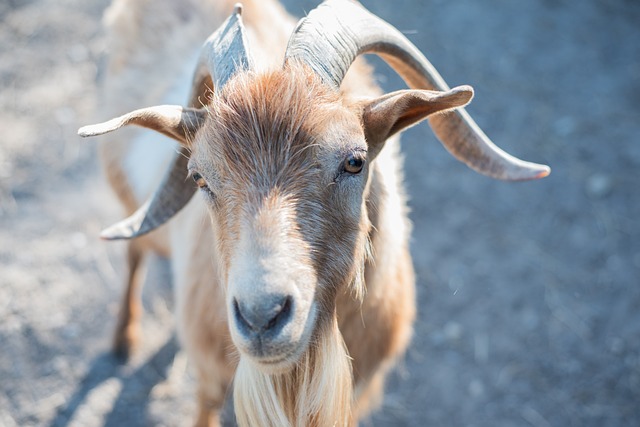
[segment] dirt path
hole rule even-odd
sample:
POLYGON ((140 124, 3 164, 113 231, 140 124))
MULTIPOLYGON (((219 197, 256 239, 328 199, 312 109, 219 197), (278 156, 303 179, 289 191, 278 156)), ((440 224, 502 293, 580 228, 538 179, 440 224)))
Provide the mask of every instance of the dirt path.
MULTIPOLYGON (((413 250, 418 277, 420 315, 411 349, 401 367, 391 376, 383 409, 363 425, 392 426, 640 426, 640 34, 640 3, 628 0, 566 2, 442 1, 389 2, 372 0, 364 4, 403 30, 427 55, 451 84, 472 84, 477 92, 469 111, 500 146, 523 158, 552 165, 553 174, 542 182, 507 184, 480 177, 453 160, 434 139, 427 125, 405 133, 406 173, 414 224, 413 250)), ((194 411, 190 371, 172 336, 171 295, 166 263, 154 258, 145 292, 144 344, 131 362, 120 366, 108 352, 121 285, 122 246, 98 241, 98 230, 119 218, 120 212, 99 174, 94 145, 75 137, 77 126, 91 122, 103 45, 99 22, 106 1, 8 0, 0 5, 0 426, 187 425, 194 411)), ((402 87, 399 79, 382 66, 379 80, 389 90, 402 87)), ((314 2, 287 2, 296 15, 312 8, 314 2)))

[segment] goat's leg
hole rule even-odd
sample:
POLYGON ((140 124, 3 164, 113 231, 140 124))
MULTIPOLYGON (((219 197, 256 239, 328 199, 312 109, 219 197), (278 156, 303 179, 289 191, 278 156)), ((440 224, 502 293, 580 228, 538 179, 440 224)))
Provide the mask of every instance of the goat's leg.
POLYGON ((200 427, 216 427, 220 425, 220 415, 236 368, 237 356, 232 352, 233 347, 227 325, 223 299, 218 287, 196 284, 187 292, 184 299, 179 297, 178 301, 184 301, 185 305, 181 307, 178 313, 179 331, 183 345, 195 370, 198 386, 198 405, 195 426, 200 427))
MULTIPOLYGON (((230 389, 236 366, 236 357, 231 350, 232 346, 227 327, 225 322, 216 323, 213 319, 198 316, 200 321, 192 317, 193 322, 189 322, 191 327, 183 333, 184 344, 196 372, 198 384, 197 392, 198 404, 195 426, 200 427, 216 427, 220 425, 221 415, 224 404, 230 389)), ((192 305, 196 312, 200 308, 192 305)))
POLYGON ((356 403, 354 412, 354 419, 359 419, 362 417, 367 415, 379 407, 382 402, 384 391, 384 384, 387 371, 386 369, 379 369, 365 385, 361 385, 361 389, 356 399, 356 403))
POLYGON ((138 342, 140 334, 140 319, 143 310, 141 301, 140 290, 145 277, 144 256, 145 252, 138 241, 133 240, 128 243, 127 256, 128 271, 126 288, 121 300, 118 317, 118 321, 114 335, 113 348, 113 352, 118 356, 124 359, 127 359, 138 342))
POLYGON ((214 341, 209 341, 206 350, 201 346, 200 351, 205 350, 197 355, 191 354, 197 373, 198 385, 197 394, 198 400, 197 417, 195 423, 195 427, 220 427, 221 414, 235 370, 235 362, 225 349, 229 349, 230 343, 224 336, 220 336, 214 341))
POLYGON ((195 427, 217 427, 221 425, 220 420, 220 415, 223 402, 221 402, 217 399, 213 399, 207 395, 206 391, 201 388, 198 392, 198 407, 197 418, 195 423, 195 427))

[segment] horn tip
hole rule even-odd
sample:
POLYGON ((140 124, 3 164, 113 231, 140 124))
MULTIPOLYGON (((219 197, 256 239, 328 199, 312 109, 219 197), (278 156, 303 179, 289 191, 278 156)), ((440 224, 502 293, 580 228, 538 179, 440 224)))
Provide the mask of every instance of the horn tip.
POLYGON ((237 3, 234 5, 233 14, 242 15, 243 7, 242 3, 237 3))
POLYGON ((551 171, 551 169, 549 166, 545 165, 541 165, 541 171, 533 178, 535 179, 539 179, 544 178, 550 175, 551 171))
POLYGON ((110 241, 116 240, 119 238, 110 232, 110 230, 104 230, 102 231, 101 231, 99 236, 101 240, 110 241))
POLYGON ((551 171, 550 167, 546 165, 538 164, 534 163, 530 163, 523 172, 524 173, 511 176, 505 179, 512 181, 528 181, 541 179, 546 177, 550 175, 551 171))
POLYGON ((114 225, 105 229, 101 231, 100 236, 101 239, 107 241, 119 240, 126 239, 130 239, 136 236, 124 232, 118 225, 114 225))

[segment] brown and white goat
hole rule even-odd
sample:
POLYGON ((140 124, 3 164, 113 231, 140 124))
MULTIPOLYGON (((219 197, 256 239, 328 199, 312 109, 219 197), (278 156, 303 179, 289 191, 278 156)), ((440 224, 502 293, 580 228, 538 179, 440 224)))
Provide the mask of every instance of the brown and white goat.
POLYGON ((117 350, 127 352, 134 343, 139 311, 136 274, 144 250, 154 249, 172 257, 179 336, 197 372, 200 403, 197 424, 216 423, 229 384, 233 381, 235 412, 240 426, 351 426, 381 398, 385 374, 409 344, 415 313, 414 276, 408 248, 409 228, 401 179, 397 132, 428 118, 437 136, 452 154, 479 172, 501 179, 517 180, 544 177, 549 168, 517 160, 495 147, 462 108, 474 95, 468 85, 450 90, 423 55, 399 32, 351 0, 327 0, 298 24, 284 49, 293 23, 278 4, 267 1, 246 1, 245 31, 239 6, 202 47, 197 63, 188 47, 232 8, 227 2, 188 1, 186 10, 167 1, 168 15, 160 15, 161 7, 151 11, 149 2, 115 0, 109 14, 113 50, 108 71, 109 108, 134 102, 137 89, 143 81, 144 99, 163 102, 176 93, 186 97, 185 74, 195 70, 188 108, 167 105, 141 109, 110 121, 80 129, 81 136, 100 135, 130 124, 151 128, 177 141, 179 146, 150 142, 148 135, 136 134, 102 145, 107 174, 121 200, 133 216, 103 232, 106 239, 140 237, 172 219, 165 227, 130 243, 130 275, 115 341, 117 350), (360 53, 379 53, 413 88, 380 96, 365 64, 351 65, 360 53), (147 203, 141 204, 155 183, 163 182, 147 203), (161 165, 173 164, 164 178, 157 174, 161 165))

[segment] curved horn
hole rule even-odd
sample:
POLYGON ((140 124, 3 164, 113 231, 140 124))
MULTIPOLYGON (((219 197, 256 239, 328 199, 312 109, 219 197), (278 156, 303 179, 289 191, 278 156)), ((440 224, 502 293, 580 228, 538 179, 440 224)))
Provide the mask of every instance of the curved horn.
POLYGON ((195 187, 192 181, 186 177, 188 157, 181 151, 166 174, 161 185, 150 199, 145 202, 134 214, 102 231, 100 237, 107 240, 130 239, 146 234, 162 225, 172 217, 187 204, 195 192, 195 187))
MULTIPOLYGON (((248 52, 246 38, 241 18, 242 6, 237 3, 231 16, 207 39, 202 48, 200 58, 194 74, 189 103, 191 107, 199 107, 203 105, 202 98, 212 86, 217 91, 238 71, 250 69, 252 65, 248 52)), ((186 176, 189 151, 184 146, 176 155, 160 186, 149 200, 138 209, 134 214, 103 231, 101 237, 108 240, 134 238, 146 234, 165 223, 186 205, 196 191, 196 187, 186 176)))
MULTIPOLYGON (((449 87, 426 57, 403 35, 391 25, 369 12, 357 2, 350 0, 327 0, 299 22, 290 39, 285 56, 285 62, 293 59, 305 62, 327 83, 338 89, 348 69, 359 54, 375 53, 382 57, 404 80, 410 88, 446 91, 449 87)), ((456 158, 478 172, 491 177, 506 180, 526 180, 544 177, 551 173, 548 166, 522 161, 501 150, 488 138, 464 109, 458 109, 447 114, 430 116, 429 121, 435 134, 449 152, 456 158)))
POLYGON ((205 42, 201 50, 201 54, 194 74, 190 102, 191 106, 198 106, 201 102, 200 97, 212 86, 206 86, 210 82, 218 91, 237 71, 252 69, 253 65, 247 48, 248 44, 241 16, 243 6, 239 3, 234 6, 232 14, 205 42))

